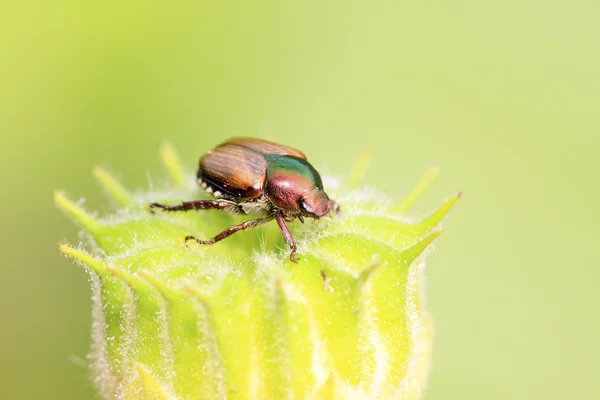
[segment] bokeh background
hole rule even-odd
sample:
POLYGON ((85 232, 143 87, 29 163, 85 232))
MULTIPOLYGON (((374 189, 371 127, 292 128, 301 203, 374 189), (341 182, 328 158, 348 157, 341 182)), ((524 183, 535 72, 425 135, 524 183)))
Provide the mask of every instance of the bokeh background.
POLYGON ((149 174, 164 179, 156 152, 165 139, 176 145, 191 171, 201 154, 232 135, 264 136, 303 149, 323 172, 345 175, 364 146, 372 146, 376 153, 365 181, 399 200, 431 165, 439 165, 443 173, 414 212, 422 216, 459 188, 466 193, 445 223, 446 231, 428 262, 428 306, 436 321, 435 352, 427 399, 598 399, 599 315, 600 131, 600 6, 597 1, 575 0, 440 1, 423 2, 388 1, 266 2, 181 2, 103 1, 15 2, 4 5, 0 18, 0 169, 1 178, 0 395, 2 399, 95 399, 85 366, 90 334, 90 293, 85 272, 57 253, 56 244, 62 240, 78 243, 77 228, 53 205, 52 190, 64 187, 74 198, 85 197, 88 208, 104 213, 112 209, 90 174, 95 165, 109 166, 131 188, 145 188, 149 174))

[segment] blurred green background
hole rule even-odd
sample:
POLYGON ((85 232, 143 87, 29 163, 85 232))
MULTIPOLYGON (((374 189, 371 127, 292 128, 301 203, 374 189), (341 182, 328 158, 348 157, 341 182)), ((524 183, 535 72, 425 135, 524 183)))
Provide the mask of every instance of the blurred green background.
POLYGON ((440 165, 443 174, 414 212, 422 216, 459 188, 466 193, 446 222, 446 230, 428 264, 428 304, 436 324, 434 363, 425 399, 597 399, 600 324, 598 287, 600 278, 599 239, 600 52, 600 4, 595 1, 435 1, 427 2, 247 2, 236 6, 222 2, 23 2, 4 5, 0 21, 0 90, 1 256, 0 399, 93 399, 85 362, 90 340, 90 293, 85 272, 57 253, 56 244, 63 240, 78 243, 77 228, 53 205, 52 190, 63 187, 75 198, 86 197, 87 207, 103 213, 111 209, 90 173, 99 163, 120 173, 128 187, 146 188, 149 174, 164 179, 156 151, 165 139, 174 144, 191 170, 201 154, 230 135, 260 135, 303 149, 323 172, 346 175, 360 151, 369 144, 377 151, 365 181, 399 200, 431 165, 440 165))

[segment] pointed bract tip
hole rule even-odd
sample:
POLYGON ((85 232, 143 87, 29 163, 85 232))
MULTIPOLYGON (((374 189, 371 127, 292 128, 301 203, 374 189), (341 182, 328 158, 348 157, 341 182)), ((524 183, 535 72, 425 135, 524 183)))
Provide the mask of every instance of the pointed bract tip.
POLYGON ((437 177, 439 175, 440 169, 438 166, 433 166, 435 167, 430 168, 417 184, 411 191, 407 197, 401 202, 392 208, 391 212, 398 214, 403 214, 411 208, 427 189, 437 177))
POLYGON ((78 204, 73 202, 65 195, 63 191, 57 190, 54 193, 54 200, 58 207, 64 211, 77 221, 81 226, 87 230, 92 233, 96 231, 101 227, 97 220, 88 213, 78 204))
POLYGON ((406 261, 410 263, 420 255, 443 233, 443 229, 436 229, 420 240, 416 244, 402 252, 402 256, 406 261))
POLYGON ((92 173, 95 178, 99 181, 102 181, 105 177, 110 175, 107 170, 102 167, 98 166, 97 166, 92 169, 92 173))
POLYGON ((374 272, 378 270, 383 264, 383 262, 379 259, 375 259, 370 263, 361 271, 359 275, 358 286, 359 288, 363 286, 369 279, 369 278, 373 276, 374 272))
POLYGON ((354 187, 360 184, 371 162, 373 155, 374 151, 372 146, 366 146, 361 152, 354 166, 349 178, 349 186, 354 187))
POLYGON ((135 364, 137 372, 141 376, 148 374, 149 374, 145 367, 142 363, 136 362, 135 364))
POLYGON ((163 400, 169 400, 173 398, 167 394, 167 393, 155 379, 152 375, 150 371, 141 363, 137 362, 135 365, 137 373, 141 380, 142 386, 144 393, 144 398, 148 399, 163 400))
POLYGON ((67 244, 58 244, 57 247, 59 251, 66 255, 70 255, 70 251, 73 250, 73 247, 67 244))
POLYGON ((179 156, 177 152, 173 146, 169 142, 165 142, 161 144, 159 150, 161 159, 163 163, 166 168, 171 179, 177 186, 181 187, 185 187, 185 173, 179 156))
POLYGON ((93 174, 98 181, 103 187, 107 194, 121 206, 129 206, 134 202, 128 190, 110 173, 105 169, 101 167, 95 167, 93 170, 93 174))
POLYGON ((176 156, 176 151, 173 145, 169 141, 165 141, 159 144, 159 151, 162 157, 163 156, 170 154, 175 154, 176 156))
POLYGON ((458 192, 458 193, 451 197, 447 200, 436 210, 428 217, 425 218, 420 224, 428 227, 432 228, 438 224, 447 214, 454 205, 462 196, 462 192, 458 192))
POLYGON ((91 269, 98 274, 102 276, 106 276, 108 271, 107 265, 102 261, 89 255, 88 253, 78 249, 76 249, 68 245, 58 245, 58 249, 64 254, 87 266, 91 269))

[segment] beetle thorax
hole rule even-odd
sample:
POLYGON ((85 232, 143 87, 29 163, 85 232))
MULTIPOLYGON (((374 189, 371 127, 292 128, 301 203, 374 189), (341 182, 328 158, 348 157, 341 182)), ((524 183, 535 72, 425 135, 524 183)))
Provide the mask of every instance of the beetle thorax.
POLYGON ((315 189, 322 191, 322 183, 317 171, 305 160, 291 156, 279 156, 271 159, 266 172, 266 178, 264 188, 264 193, 275 207, 292 214, 303 214, 302 202, 303 197, 315 189))

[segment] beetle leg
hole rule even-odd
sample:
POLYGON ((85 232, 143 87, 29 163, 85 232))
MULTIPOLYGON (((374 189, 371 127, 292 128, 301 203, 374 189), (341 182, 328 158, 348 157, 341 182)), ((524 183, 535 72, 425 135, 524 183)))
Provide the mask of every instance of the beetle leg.
POLYGON ((171 206, 165 205, 158 203, 151 203, 149 206, 151 212, 154 213, 155 212, 154 208, 159 208, 165 211, 184 211, 204 209, 223 209, 231 207, 233 203, 229 201, 223 200, 198 200, 196 201, 182 202, 181 205, 171 206))
POLYGON ((245 222, 231 227, 223 231, 214 237, 210 239, 206 240, 200 240, 193 236, 189 235, 185 237, 185 242, 191 240, 195 240, 199 244, 205 244, 210 245, 222 240, 235 233, 239 231, 253 228, 261 225, 272 220, 273 216, 268 217, 259 219, 251 220, 245 222))
POLYGON ((290 231, 285 222, 284 217, 281 212, 282 211, 277 210, 274 212, 274 216, 277 222, 281 232, 285 240, 289 245, 291 249, 291 252, 289 257, 291 261, 297 263, 299 259, 295 257, 295 253, 297 248, 295 241, 290 231))

